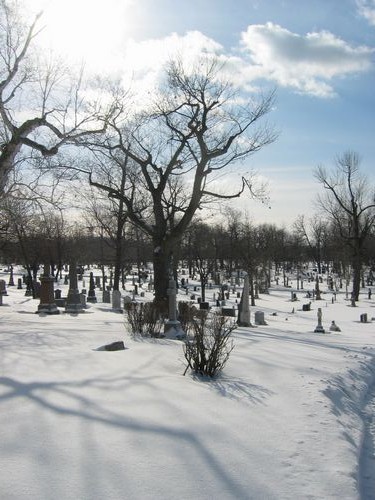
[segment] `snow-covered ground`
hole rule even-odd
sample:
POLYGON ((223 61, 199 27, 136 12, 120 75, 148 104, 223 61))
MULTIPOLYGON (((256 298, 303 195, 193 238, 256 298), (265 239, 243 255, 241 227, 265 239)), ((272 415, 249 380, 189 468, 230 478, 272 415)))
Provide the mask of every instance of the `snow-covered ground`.
POLYGON ((267 326, 236 329, 233 335, 235 347, 222 375, 214 380, 203 380, 191 374, 183 375, 185 367, 181 342, 172 340, 132 339, 125 328, 123 314, 112 311, 110 304, 91 304, 84 314, 36 315, 38 302, 11 286, 0 310, 0 499, 5 500, 63 500, 272 499, 375 499, 374 397, 375 348, 375 304, 365 293, 355 309, 340 292, 335 303, 331 304, 331 294, 325 293, 321 301, 312 303, 312 311, 302 312, 302 304, 307 303, 306 290, 297 292, 298 302, 291 302, 291 289, 272 287, 269 295, 262 295, 250 312, 264 311, 267 326), (324 329, 328 332, 333 319, 341 329, 339 333, 315 334, 318 307, 322 308, 324 329), (99 346, 116 340, 124 340, 127 350, 113 352, 96 350, 99 346), (359 323, 360 314, 366 312, 371 322, 359 323))

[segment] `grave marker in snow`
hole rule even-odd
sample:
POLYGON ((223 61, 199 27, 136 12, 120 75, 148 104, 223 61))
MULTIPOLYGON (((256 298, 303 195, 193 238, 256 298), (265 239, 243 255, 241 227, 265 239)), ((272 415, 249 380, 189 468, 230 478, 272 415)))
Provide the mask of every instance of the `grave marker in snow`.
POLYGON ((6 288, 6 284, 5 280, 1 279, 0 282, 0 295, 8 295, 7 292, 6 288))
POLYGON ((336 325, 335 321, 332 321, 330 328, 330 331, 341 332, 341 329, 336 325))
POLYGON ((325 333, 325 331, 322 325, 322 309, 320 308, 318 308, 317 316, 318 320, 318 324, 315 329, 314 332, 315 333, 325 333))
POLYGON ((167 337, 178 339, 182 339, 186 336, 185 332, 181 329, 181 323, 177 319, 177 305, 176 294, 177 296, 176 285, 174 279, 169 279, 169 286, 167 291, 169 299, 168 310, 169 308, 169 317, 168 321, 164 324, 164 332, 167 337))
POLYGON ((114 290, 112 294, 112 309, 116 311, 122 311, 121 304, 121 292, 118 290, 114 290))
POLYGON ((264 318, 264 312, 262 311, 256 311, 254 316, 255 318, 255 324, 258 325, 267 325, 267 324, 264 318))
POLYGON ((250 317, 249 294, 249 277, 247 273, 244 277, 244 282, 243 289, 239 306, 238 314, 238 318, 237 322, 239 326, 244 326, 246 327, 251 326, 250 317))
POLYGON ((90 272, 90 279, 89 290, 88 295, 86 301, 92 303, 96 303, 97 301, 97 299, 95 293, 95 288, 94 277, 92 272, 90 272))
POLYGON ((40 287, 40 303, 38 307, 37 313, 54 314, 59 314, 60 312, 57 307, 55 300, 54 293, 54 277, 50 273, 50 265, 45 263, 44 268, 44 272, 40 279, 41 284, 40 287))
POLYGON ((82 295, 79 293, 78 286, 77 267, 75 262, 72 262, 69 267, 69 288, 67 297, 65 305, 65 312, 70 313, 77 313, 84 312, 85 306, 85 295, 82 295), (81 298, 84 297, 84 299, 81 298))

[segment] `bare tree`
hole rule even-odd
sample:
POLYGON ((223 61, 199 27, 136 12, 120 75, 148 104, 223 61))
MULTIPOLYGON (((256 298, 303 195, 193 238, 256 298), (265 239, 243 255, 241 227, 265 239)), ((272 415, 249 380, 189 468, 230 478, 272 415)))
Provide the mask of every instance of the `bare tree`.
POLYGON ((299 236, 307 243, 312 257, 315 261, 318 269, 318 273, 321 274, 322 270, 322 256, 323 248, 327 238, 327 222, 317 215, 315 215, 306 222, 305 215, 300 215, 294 223, 294 229, 299 236))
POLYGON ((99 101, 89 103, 85 97, 85 90, 82 75, 70 76, 68 71, 61 62, 51 59, 39 60, 34 49, 34 41, 40 31, 40 12, 29 25, 23 21, 21 12, 16 1, 10 0, 0 0, 0 152, 0 196, 6 191, 10 173, 22 159, 22 152, 28 157, 35 155, 45 159, 55 155, 63 145, 75 144, 77 139, 90 134, 103 132, 110 109, 101 105, 99 101))
POLYGON ((91 172, 90 183, 106 191, 110 197, 123 199, 129 220, 151 238, 154 250, 153 259, 155 278, 155 300, 165 300, 169 276, 173 267, 173 254, 197 210, 202 208, 205 203, 215 200, 228 200, 241 196, 246 189, 254 196, 255 191, 251 180, 243 176, 240 185, 233 186, 233 191, 225 187, 220 190, 215 182, 217 177, 229 172, 231 167, 239 160, 243 160, 275 140, 276 134, 266 125, 260 126, 261 120, 271 109, 274 98, 273 93, 245 103, 239 102, 229 84, 220 80, 220 64, 211 61, 197 66, 193 71, 187 73, 181 62, 172 62, 167 69, 167 84, 153 111, 143 116, 138 116, 133 124, 129 124, 127 116, 118 115, 111 123, 112 134, 102 144, 102 149, 122 154, 124 163, 128 157, 131 161, 128 170, 127 184, 124 191, 102 182, 91 172))
POLYGON ((359 297, 364 246, 371 233, 375 223, 375 188, 360 171, 360 160, 357 153, 349 151, 337 157, 334 170, 330 173, 322 166, 318 167, 315 173, 317 180, 322 184, 326 191, 325 195, 319 197, 320 207, 327 213, 333 224, 338 229, 341 240, 351 248, 352 259, 353 281, 352 298, 357 301, 359 297))

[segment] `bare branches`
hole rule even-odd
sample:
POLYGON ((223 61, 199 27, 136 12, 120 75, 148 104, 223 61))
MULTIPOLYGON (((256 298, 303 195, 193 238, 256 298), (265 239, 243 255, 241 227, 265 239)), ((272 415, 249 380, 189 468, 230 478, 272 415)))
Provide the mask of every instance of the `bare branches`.
POLYGON ((22 149, 28 148, 46 158, 57 154, 62 146, 77 144, 84 138, 105 132, 109 117, 117 113, 117 102, 102 102, 97 97, 90 103, 87 83, 83 81, 82 72, 77 76, 71 75, 61 62, 50 59, 40 61, 32 55, 32 42, 39 32, 38 25, 42 13, 37 14, 29 26, 25 26, 16 7, 16 3, 9 0, 1 0, 0 5, 0 44, 0 115, 1 119, 0 132, 1 139, 0 160, 0 194, 4 194, 10 174, 22 149))
POLYGON ((358 300, 360 284, 360 274, 362 258, 362 250, 375 224, 375 189, 369 183, 365 176, 361 175, 359 168, 360 161, 357 153, 349 151, 336 158, 335 168, 330 174, 324 167, 318 167, 315 173, 316 178, 326 190, 326 196, 318 198, 319 205, 329 216, 343 241, 350 247, 352 252, 353 278, 353 297, 358 300))

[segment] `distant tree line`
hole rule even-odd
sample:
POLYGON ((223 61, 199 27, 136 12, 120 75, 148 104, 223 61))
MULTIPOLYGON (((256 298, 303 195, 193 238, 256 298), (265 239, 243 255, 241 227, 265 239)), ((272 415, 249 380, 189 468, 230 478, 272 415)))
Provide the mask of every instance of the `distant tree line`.
MULTIPOLYGON (((266 292, 271 284, 271 277, 275 270, 282 276, 291 272, 300 272, 301 279, 306 278, 306 266, 313 266, 318 274, 333 273, 347 279, 352 275, 352 248, 342 244, 339 229, 327 220, 315 217, 308 219, 300 216, 289 229, 271 224, 256 224, 237 212, 230 210, 222 222, 208 224, 196 219, 185 232, 175 260, 174 274, 179 284, 181 279, 180 268, 188 270, 185 278, 192 277, 200 281, 203 301, 209 280, 219 282, 243 271, 249 275, 252 300, 260 293, 266 292)), ((0 236, 0 261, 5 265, 21 264, 35 279, 42 264, 49 262, 56 278, 64 274, 64 267, 72 261, 82 265, 95 265, 104 270, 111 268, 118 278, 117 289, 121 288, 121 278, 137 268, 139 278, 152 261, 152 240, 129 223, 124 224, 120 239, 116 232, 115 218, 111 219, 112 227, 99 222, 98 218, 93 216, 82 221, 68 224, 60 213, 54 215, 50 212, 45 215, 28 213, 26 217, 9 213, 0 236), (120 262, 116 247, 119 243, 122 249, 120 262)), ((367 268, 375 270, 375 233, 373 227, 362 249, 362 269, 367 268)))

